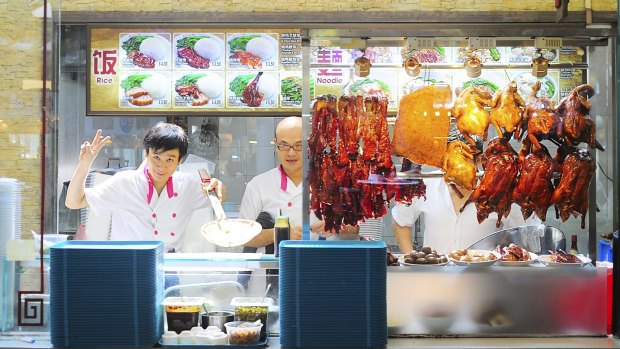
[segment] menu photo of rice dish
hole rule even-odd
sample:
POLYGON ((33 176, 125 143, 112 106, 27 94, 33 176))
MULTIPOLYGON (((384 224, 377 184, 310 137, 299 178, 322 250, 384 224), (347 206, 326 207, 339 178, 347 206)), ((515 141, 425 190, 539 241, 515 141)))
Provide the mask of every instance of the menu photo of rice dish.
POLYGON ((508 56, 508 63, 531 63, 534 58, 541 56, 547 59, 551 63, 559 61, 559 49, 537 49, 534 47, 513 47, 511 48, 507 48, 508 56))
POLYGON ((482 72, 480 76, 476 78, 469 78, 464 70, 456 71, 452 72, 452 80, 455 96, 458 97, 462 91, 471 86, 474 86, 481 90, 490 94, 491 96, 497 91, 504 88, 508 82, 508 78, 504 71, 496 70, 488 70, 482 69, 482 72))
POLYGON ((120 74, 119 95, 119 107, 125 108, 129 107, 134 108, 166 108, 170 107, 170 72, 155 72, 133 71, 129 71, 120 74))
POLYGON ((174 35, 174 55, 175 68, 187 69, 210 70, 224 70, 226 57, 225 52, 224 33, 178 33, 174 35))
POLYGON ((226 107, 253 108, 278 108, 279 95, 278 72, 268 72, 228 71, 226 79, 227 92, 226 107))
POLYGON ((552 100, 558 102, 559 89, 558 86, 558 72, 549 72, 545 77, 539 78, 536 77, 531 74, 531 69, 526 71, 519 71, 512 77, 512 81, 516 82, 518 87, 518 91, 524 100, 527 100, 531 95, 532 91, 532 87, 536 81, 541 81, 541 87, 538 93, 538 98, 542 93, 552 100))
POLYGON ((225 104, 225 77, 224 72, 215 71, 199 72, 195 71, 178 71, 173 73, 173 97, 174 95, 173 107, 178 108, 223 108, 225 104))
POLYGON ((278 70, 278 65, 279 57, 278 53, 279 49, 277 33, 229 33, 226 38, 227 56, 227 68, 232 69, 269 70, 278 70))
POLYGON ((409 76, 405 71, 400 71, 399 73, 400 98, 423 87, 438 84, 445 84, 450 85, 451 81, 451 76, 444 72, 435 71, 431 71, 427 69, 423 69, 419 75, 414 77, 409 76))
POLYGON ((119 49, 120 67, 123 69, 156 69, 170 70, 171 66, 170 33, 119 33, 119 49))

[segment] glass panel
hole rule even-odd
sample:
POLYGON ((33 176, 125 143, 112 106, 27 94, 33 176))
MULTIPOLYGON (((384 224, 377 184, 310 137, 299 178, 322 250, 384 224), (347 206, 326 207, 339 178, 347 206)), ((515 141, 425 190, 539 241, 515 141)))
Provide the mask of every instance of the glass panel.
MULTIPOLYGON (((516 81, 519 93, 526 102, 530 96, 531 86, 536 79, 533 75, 531 65, 533 57, 540 54, 552 64, 542 79, 541 91, 556 105, 576 87, 586 83, 594 87, 595 94, 589 100, 592 106, 589 115, 596 124, 596 138, 608 151, 588 149, 597 165, 589 197, 589 209, 585 215, 585 228, 581 228, 581 215, 571 216, 563 222, 557 215, 553 206, 548 209, 545 224, 561 229, 570 241, 570 235, 577 235, 578 250, 595 260, 600 235, 612 232, 614 198, 612 193, 613 155, 613 107, 612 45, 605 47, 572 47, 538 50, 532 47, 500 47, 490 50, 478 50, 473 52, 484 62, 481 75, 474 79, 466 75, 463 65, 468 53, 464 48, 444 47, 404 52, 398 48, 370 47, 365 50, 344 50, 340 48, 311 47, 310 71, 316 95, 326 94, 386 98, 390 139, 394 135, 394 118, 398 112, 399 102, 408 94, 422 87, 439 82, 447 83, 452 87, 454 101, 461 91, 472 83, 479 84, 491 94, 503 88, 511 81, 516 81), (404 57, 410 55, 423 64, 417 74, 408 72, 401 68, 404 57), (373 64, 368 77, 361 74, 355 62, 362 55, 370 59, 373 64)), ((423 212, 414 225, 412 236, 415 245, 421 247, 428 244, 424 234, 429 222, 429 208, 424 206, 423 212)), ((391 227, 393 220, 390 209, 383 218, 383 239, 395 250, 399 250, 391 227)), ((461 239, 457 235, 455 247, 464 248, 478 239, 461 239)), ((546 139, 544 143, 553 157, 556 153, 558 146, 546 139)), ((487 140, 497 137, 495 126, 489 125, 487 140)), ((438 167, 422 165, 422 173, 438 171, 438 167)), ((401 157, 392 156, 396 171, 400 171, 401 157)), ((513 139, 509 143, 518 153, 522 143, 513 139)), ((514 206, 511 215, 521 216, 519 208, 514 206)), ((427 195, 438 195, 433 189, 428 189, 427 195)), ((582 141, 578 148, 589 148, 582 141)), ((455 223, 455 229, 448 230, 458 230, 462 223, 455 223)), ((461 214, 456 213, 456 221, 461 221, 461 214)), ((337 152, 330 146, 327 152, 337 152)), ((366 229, 366 224, 361 224, 361 230, 366 229)), ((559 171, 556 175, 556 187, 559 176, 559 171)), ((429 183, 438 180, 428 178, 429 183)), ((427 234, 441 234, 433 231, 427 234)), ((478 171, 483 168, 478 163, 478 171)))

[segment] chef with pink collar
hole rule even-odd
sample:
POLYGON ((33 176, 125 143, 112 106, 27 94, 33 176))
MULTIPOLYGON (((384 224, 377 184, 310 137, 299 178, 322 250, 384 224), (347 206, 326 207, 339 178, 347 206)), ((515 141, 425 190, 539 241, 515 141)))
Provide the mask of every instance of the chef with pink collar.
POLYGON ((85 188, 85 183, 92 163, 103 147, 111 141, 109 136, 103 137, 102 131, 98 130, 92 143, 87 141, 82 144, 78 164, 67 191, 66 206, 71 209, 89 208, 95 213, 111 213, 112 219, 110 240, 159 240, 164 242, 165 250, 179 252, 182 240, 182 235, 190 221, 193 211, 210 205, 206 193, 214 189, 221 200, 225 189, 219 180, 213 178, 209 184, 203 184, 197 176, 177 171, 177 167, 187 154, 188 148, 188 139, 182 128, 177 125, 159 122, 146 135, 143 142, 145 150, 145 166, 136 170, 121 171, 110 179, 92 188, 85 188))

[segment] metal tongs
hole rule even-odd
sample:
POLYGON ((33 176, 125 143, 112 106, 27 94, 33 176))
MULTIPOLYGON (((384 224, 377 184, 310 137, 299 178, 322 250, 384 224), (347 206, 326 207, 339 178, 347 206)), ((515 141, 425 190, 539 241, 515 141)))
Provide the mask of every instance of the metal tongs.
MULTIPOLYGON (((221 202, 213 189, 207 195, 213 209, 215 220, 207 223, 202 226, 201 231, 204 237, 210 242, 218 246, 225 247, 232 247, 246 244, 249 241, 261 232, 262 228, 260 224, 255 221, 244 219, 231 219, 227 218, 221 202)), ((206 169, 199 169, 198 171, 203 183, 208 183, 212 179, 206 169)))

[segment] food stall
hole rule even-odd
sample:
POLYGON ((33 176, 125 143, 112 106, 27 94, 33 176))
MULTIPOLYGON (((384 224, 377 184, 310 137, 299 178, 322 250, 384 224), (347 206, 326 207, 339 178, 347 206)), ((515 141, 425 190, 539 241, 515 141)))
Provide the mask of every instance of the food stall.
MULTIPOLYGON (((223 204, 227 214, 235 216, 247 179, 274 164, 270 140, 278 116, 302 115, 309 146, 304 148, 305 167, 310 174, 304 192, 307 211, 321 209, 324 214, 335 204, 326 197, 315 203, 310 199, 336 192, 357 195, 361 203, 371 192, 384 198, 361 207, 349 221, 337 213, 327 213, 328 228, 338 229, 343 222, 355 223, 361 218, 383 217, 383 238, 399 259, 387 269, 387 299, 388 334, 393 337, 605 337, 607 333, 607 268, 595 268, 599 236, 616 228, 617 195, 612 180, 616 171, 614 57, 615 38, 611 27, 587 29, 549 27, 532 32, 528 26, 475 29, 399 28, 395 29, 313 28, 286 29, 250 28, 210 25, 84 25, 68 16, 69 23, 60 28, 68 38, 85 39, 80 47, 72 47, 74 40, 59 43, 59 72, 63 92, 57 103, 70 109, 77 94, 81 110, 58 124, 60 136, 75 130, 79 137, 59 137, 58 149, 72 149, 99 127, 118 134, 118 143, 96 166, 102 170, 92 175, 93 182, 112 167, 136 167, 140 161, 140 134, 158 120, 181 123, 200 145, 212 142, 216 148, 196 149, 194 153, 216 162, 216 172, 231 188, 231 199, 223 204), (595 166, 582 194, 589 206, 576 217, 563 217, 576 210, 567 207, 559 217, 547 205, 545 226, 562 230, 565 239, 576 234, 583 259, 567 268, 549 266, 559 263, 532 258, 522 265, 484 265, 455 256, 436 254, 437 266, 421 266, 397 251, 390 210, 396 199, 406 204, 425 195, 421 184, 442 169, 441 154, 421 151, 436 158, 412 173, 401 169, 402 156, 394 155, 399 119, 406 96, 433 86, 451 86, 442 112, 453 112, 453 104, 466 88, 475 86, 491 95, 507 87, 512 80, 524 101, 540 83, 540 95, 557 105, 583 83, 594 87, 587 100, 592 104, 587 113, 596 127, 595 137, 606 151, 597 150, 597 143, 575 142, 579 148, 588 148, 595 166), (360 119, 375 110, 368 128, 384 136, 377 141, 376 152, 338 151, 339 147, 312 147, 322 101, 331 115, 341 115, 339 100, 354 105, 368 97, 377 97, 358 109, 360 119), (349 178, 349 184, 332 187, 311 180, 333 171, 319 155, 331 152, 359 173, 349 178), (268 44, 277 47, 277 59, 264 59, 259 69, 254 59, 268 44), (477 58, 479 71, 468 74, 468 59, 477 58), (256 48, 247 48, 250 39, 261 39, 256 48), (368 165, 380 158, 387 166, 368 165), (544 64, 547 74, 537 73, 544 64), (311 192, 309 186, 325 190, 311 192), (122 166, 109 165, 117 159, 122 166), (171 54, 159 56, 160 50, 171 54)), ((278 258, 209 246, 195 253, 167 254, 164 259, 164 270, 179 273, 182 297, 203 297, 213 310, 233 310, 230 299, 239 296, 262 297, 268 285, 278 283, 268 270, 278 268, 278 258), (254 281, 247 289, 239 287, 238 272, 252 272, 254 281)), ((47 299, 41 300, 41 323, 21 315, 25 304, 37 306, 38 296, 19 293, 29 272, 38 268, 38 260, 6 263, 3 274, 10 296, 7 303, 17 307, 3 307, 3 332, 49 334, 47 299)), ((512 239, 537 257, 550 254, 543 241, 552 233, 523 229, 512 233, 521 240, 512 239)), ((60 150, 55 170, 59 183, 66 179, 75 159, 75 151, 60 150)), ((276 338, 280 330, 277 303, 268 307, 267 331, 276 338)), ((413 227, 420 253, 425 245, 421 227, 413 227)), ((48 257, 42 254, 42 284, 49 283, 46 272, 48 257)), ((97 225, 82 218, 74 228, 95 229, 97 225)), ((482 152, 498 132, 491 125, 482 152)), ((558 146, 545 139, 541 142, 555 155, 558 146)), ((495 246, 481 243, 475 248, 491 252, 495 246)), ((425 138, 402 139, 405 146, 425 138)), ((480 166, 476 172, 480 181, 486 172, 480 166)), ((519 142, 511 139, 516 159, 519 142)), ((548 180, 562 178, 556 170, 548 180)), ((448 115, 447 127, 457 122, 448 115)), ((491 114, 491 105, 481 111, 491 114)), ((269 346, 278 346, 277 338, 269 346)))

